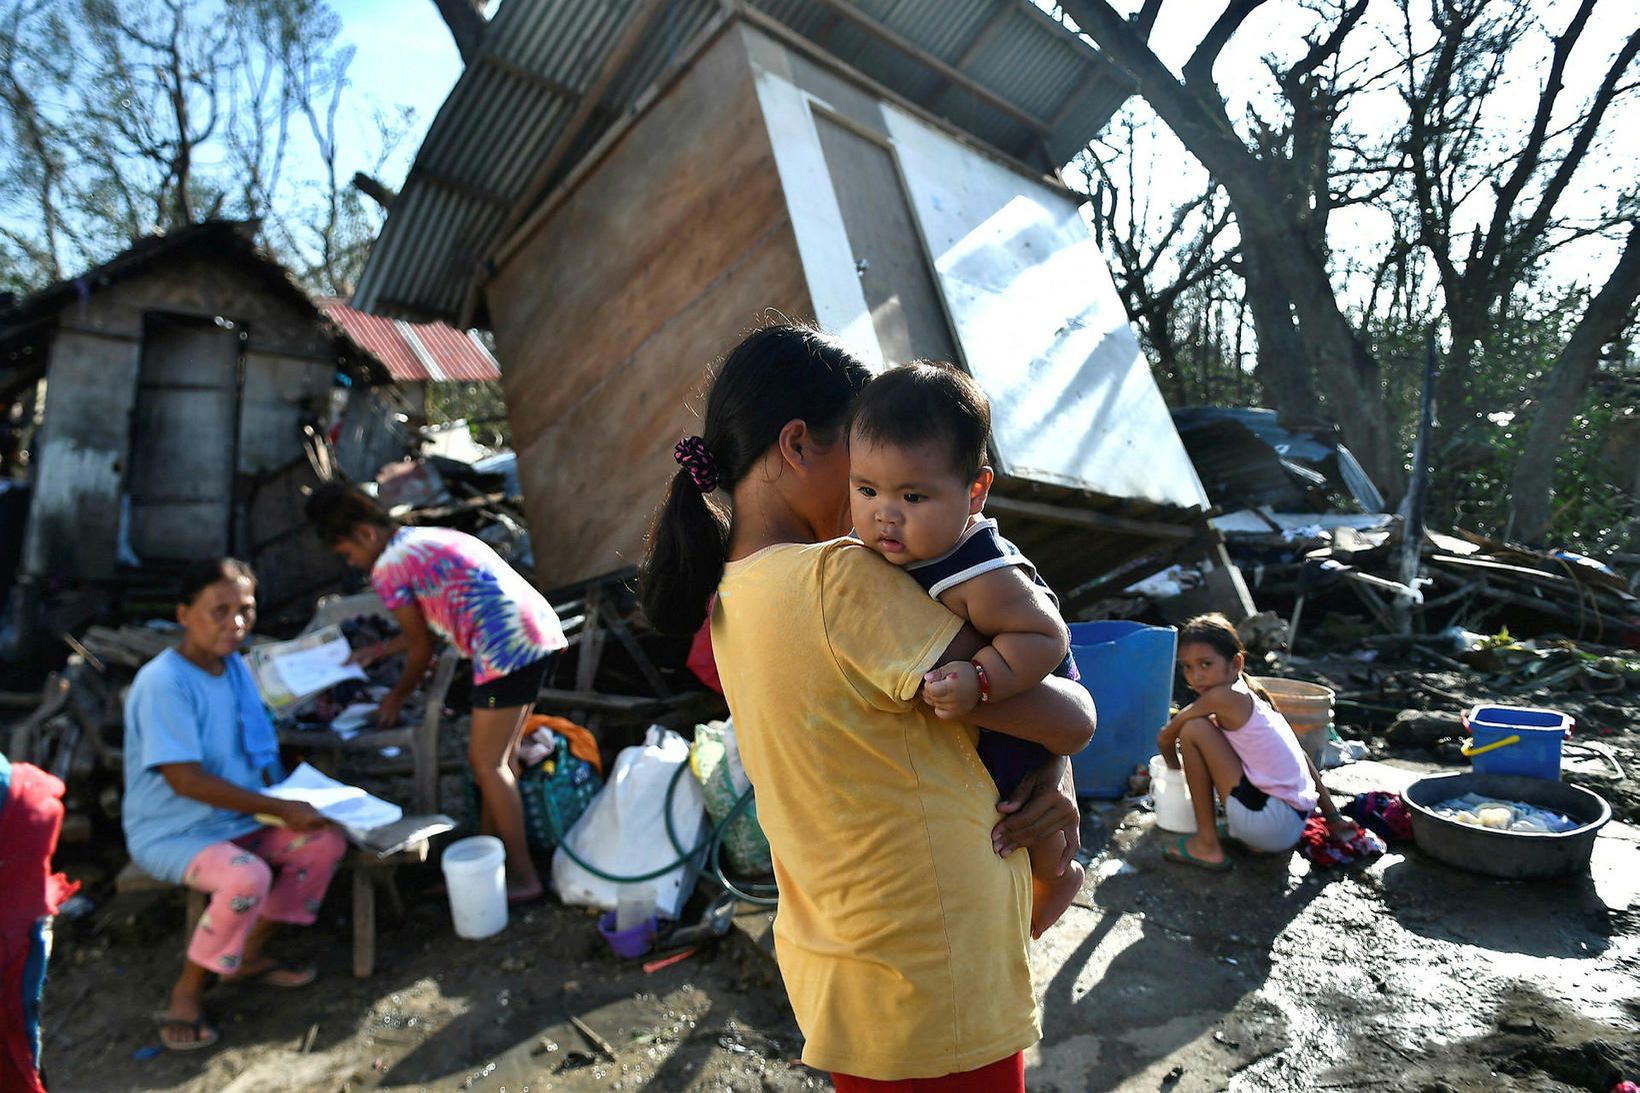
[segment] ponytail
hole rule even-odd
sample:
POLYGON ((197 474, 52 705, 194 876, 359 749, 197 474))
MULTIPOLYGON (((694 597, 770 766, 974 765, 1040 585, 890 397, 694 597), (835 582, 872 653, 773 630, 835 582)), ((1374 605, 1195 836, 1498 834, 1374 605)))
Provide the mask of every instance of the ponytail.
POLYGON ((1240 677, 1243 683, 1268 706, 1275 707, 1275 701, 1266 689, 1247 673, 1244 669, 1240 677))
POLYGON ((675 473, 652 525, 640 578, 642 607, 651 625, 662 633, 688 633, 698 629, 704 619, 707 601, 720 580, 726 563, 730 521, 727 513, 698 488, 685 468, 675 473))
POLYGON ((689 633, 699 628, 726 564, 730 528, 729 495, 776 442, 785 423, 800 419, 823 441, 843 430, 853 398, 871 377, 868 369, 837 342, 812 327, 780 323, 754 330, 727 355, 711 379, 701 436, 686 438, 674 452, 681 469, 674 475, 650 529, 647 554, 640 568, 640 599, 651 626, 664 633, 689 633))

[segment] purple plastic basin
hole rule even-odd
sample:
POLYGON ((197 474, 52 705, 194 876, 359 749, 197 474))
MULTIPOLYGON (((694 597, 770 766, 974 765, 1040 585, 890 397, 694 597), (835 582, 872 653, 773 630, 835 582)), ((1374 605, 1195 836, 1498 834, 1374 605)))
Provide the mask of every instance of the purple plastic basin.
POLYGON ((651 949, 656 936, 658 921, 656 917, 652 916, 639 925, 624 931, 615 930, 616 916, 614 911, 604 912, 598 921, 598 930, 616 954, 627 959, 641 957, 651 949))

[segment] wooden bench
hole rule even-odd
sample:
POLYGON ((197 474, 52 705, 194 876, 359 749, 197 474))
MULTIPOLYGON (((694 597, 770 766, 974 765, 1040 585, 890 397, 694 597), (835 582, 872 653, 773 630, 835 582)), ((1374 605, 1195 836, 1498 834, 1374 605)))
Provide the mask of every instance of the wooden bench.
MULTIPOLYGON (((425 862, 429 855, 429 840, 421 839, 402 851, 383 858, 369 851, 354 848, 342 859, 341 868, 352 873, 353 973, 357 978, 367 978, 373 973, 376 956, 376 895, 378 888, 385 890, 394 915, 403 917, 403 906, 394 881, 394 871, 399 865, 425 862)), ((188 942, 209 899, 206 892, 161 880, 146 873, 134 861, 127 864, 116 877, 116 891, 121 894, 146 891, 170 891, 182 889, 186 892, 184 946, 188 942)))

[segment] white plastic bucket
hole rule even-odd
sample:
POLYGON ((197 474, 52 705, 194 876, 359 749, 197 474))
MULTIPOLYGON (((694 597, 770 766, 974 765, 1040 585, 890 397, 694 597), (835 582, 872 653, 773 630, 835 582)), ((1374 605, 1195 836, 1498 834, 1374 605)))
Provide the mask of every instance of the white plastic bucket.
POLYGON ((1197 827, 1191 800, 1183 771, 1167 767, 1160 755, 1152 757, 1150 763, 1151 791, 1156 813, 1158 827, 1166 831, 1185 834, 1195 834, 1197 827))
POLYGON ((456 935, 463 938, 478 939, 499 933, 507 924, 508 918, 505 884, 505 851, 502 842, 493 836, 477 836, 458 840, 447 847, 442 855, 441 868, 445 878, 456 935))

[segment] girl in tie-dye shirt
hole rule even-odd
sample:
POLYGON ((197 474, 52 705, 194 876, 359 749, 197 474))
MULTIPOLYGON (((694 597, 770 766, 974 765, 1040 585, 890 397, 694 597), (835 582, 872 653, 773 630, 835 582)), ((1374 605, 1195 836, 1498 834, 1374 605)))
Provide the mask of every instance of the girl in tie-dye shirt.
POLYGON ((373 587, 400 624, 401 636, 393 641, 355 652, 355 659, 365 664, 402 650, 408 653, 404 675, 381 703, 378 718, 384 726, 395 722, 405 701, 424 676, 433 651, 430 634, 437 633, 473 664, 474 682, 469 759, 482 800, 481 830, 499 836, 506 846, 509 898, 517 903, 539 897, 545 890, 528 852, 517 780, 517 750, 524 724, 554 658, 567 644, 556 614, 546 599, 481 540, 451 529, 399 526, 374 499, 353 488, 333 484, 317 488, 307 504, 307 515, 325 544, 352 566, 369 571, 373 587))

